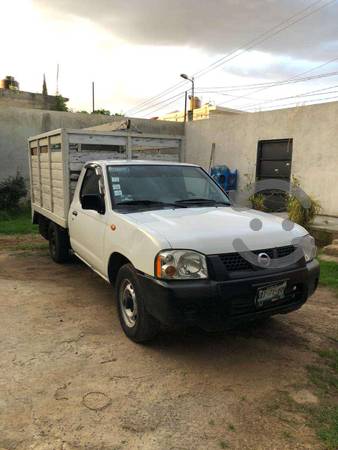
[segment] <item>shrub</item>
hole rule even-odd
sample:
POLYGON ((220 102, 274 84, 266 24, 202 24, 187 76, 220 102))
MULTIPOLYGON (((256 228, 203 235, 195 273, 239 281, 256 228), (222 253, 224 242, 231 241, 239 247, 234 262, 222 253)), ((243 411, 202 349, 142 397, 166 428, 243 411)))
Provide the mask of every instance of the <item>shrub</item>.
POLYGON ((1 182, 0 183, 0 210, 10 211, 17 209, 19 205, 19 201, 27 195, 26 183, 23 177, 18 173, 17 173, 15 177, 9 177, 1 182))
POLYGON ((68 111, 68 107, 67 107, 65 98, 63 96, 59 95, 57 95, 55 99, 55 106, 54 110, 58 111, 62 111, 66 112, 68 111))
POLYGON ((267 209, 264 202, 265 200, 265 199, 264 195, 260 193, 255 193, 257 194, 254 194, 249 197, 249 201, 251 202, 252 209, 258 210, 261 211, 267 211, 267 209))
POLYGON ((99 110, 95 110, 91 113, 94 114, 109 115, 110 115, 110 111, 109 110, 101 109, 97 109, 99 110))
MULTIPOLYGON (((296 196, 291 193, 287 197, 287 209, 288 215, 290 220, 302 226, 307 229, 311 224, 316 215, 320 212, 321 207, 318 201, 308 196, 308 203, 307 208, 302 204, 296 196)), ((301 187, 298 178, 293 177, 293 186, 297 188, 301 187)))

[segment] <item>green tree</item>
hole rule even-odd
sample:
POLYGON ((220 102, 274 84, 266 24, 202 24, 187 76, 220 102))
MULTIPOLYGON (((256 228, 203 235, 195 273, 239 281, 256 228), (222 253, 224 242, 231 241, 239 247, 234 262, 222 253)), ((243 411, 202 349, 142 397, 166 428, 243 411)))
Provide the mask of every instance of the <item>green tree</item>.
POLYGON ((110 115, 110 111, 109 110, 101 109, 97 109, 99 110, 95 110, 91 113, 94 114, 109 115, 110 115))
POLYGON ((68 111, 68 108, 65 101, 64 97, 60 95, 57 95, 56 97, 55 106, 55 110, 58 111, 68 111))

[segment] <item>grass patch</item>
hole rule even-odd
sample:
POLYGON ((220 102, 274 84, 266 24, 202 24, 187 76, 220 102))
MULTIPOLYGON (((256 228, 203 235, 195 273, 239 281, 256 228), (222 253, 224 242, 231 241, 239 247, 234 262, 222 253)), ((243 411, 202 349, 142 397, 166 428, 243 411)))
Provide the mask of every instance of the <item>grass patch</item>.
POLYGON ((48 241, 39 243, 41 242, 23 243, 17 243, 14 248, 15 250, 24 251, 29 251, 34 250, 32 251, 39 250, 44 250, 48 248, 48 241))
MULTIPOLYGON (((328 364, 337 374, 338 376, 338 350, 336 349, 332 349, 330 350, 323 350, 318 352, 319 356, 320 356, 325 359, 328 364)), ((338 340, 337 340, 333 338, 330 338, 336 342, 338 342, 338 340)))
POLYGON ((228 430, 234 432, 236 430, 234 425, 230 423, 229 425, 228 423, 228 430))
POLYGON ((38 226, 31 224, 31 212, 29 208, 24 209, 20 209, 17 211, 0 211, 0 234, 14 235, 15 234, 38 234, 38 226))
POLYGON ((317 429, 317 434, 320 439, 325 443, 325 448, 328 450, 338 450, 338 406, 329 406, 327 407, 320 408, 313 412, 313 419, 315 422, 315 426, 317 429))
POLYGON ((330 261, 319 260, 320 264, 321 273, 320 274, 320 281, 319 281, 321 285, 334 289, 338 296, 338 265, 336 262, 330 261))
POLYGON ((282 437, 288 440, 293 440, 294 438, 293 436, 289 431, 285 430, 282 433, 282 437))
POLYGON ((333 387, 338 390, 338 378, 334 374, 330 372, 325 368, 318 366, 309 365, 311 366, 307 366, 308 374, 310 381, 320 389, 323 393, 328 394, 331 388, 333 387))
POLYGON ((338 449, 338 407, 337 403, 338 397, 338 349, 321 350, 318 353, 324 364, 322 365, 308 367, 308 373, 310 381, 316 386, 321 397, 321 405, 317 408, 312 408, 311 412, 312 418, 311 424, 316 430, 318 436, 323 442, 327 450, 334 450, 338 449))
MULTIPOLYGON (((285 411, 298 414, 305 418, 309 427, 313 429, 326 450, 338 450, 338 348, 329 349, 316 352, 320 358, 316 365, 307 366, 307 371, 309 384, 303 386, 309 389, 311 385, 319 400, 318 405, 302 404, 297 403, 290 395, 287 391, 277 391, 271 399, 266 403, 261 411, 263 415, 270 414, 288 423, 290 419, 286 420, 283 417, 285 411)), ((287 429, 281 432, 282 437, 288 440, 297 439, 297 437, 292 435, 287 429)), ((329 338, 336 344, 336 338, 329 338)), ((294 426, 294 421, 290 424, 294 426)), ((298 387, 294 386, 295 390, 298 387)))
POLYGON ((311 382, 315 385, 323 392, 327 394, 331 392, 334 388, 338 393, 338 350, 334 349, 329 350, 322 350, 317 353, 322 358, 325 365, 323 366, 314 366, 312 365, 307 367, 309 377, 311 382))

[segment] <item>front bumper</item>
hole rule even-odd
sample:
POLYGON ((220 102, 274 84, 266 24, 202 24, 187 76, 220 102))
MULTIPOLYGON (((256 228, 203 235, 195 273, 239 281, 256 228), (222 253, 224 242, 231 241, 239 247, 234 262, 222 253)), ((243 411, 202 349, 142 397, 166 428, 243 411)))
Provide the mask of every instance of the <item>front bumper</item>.
POLYGON ((319 278, 319 263, 315 260, 305 266, 270 274, 266 272, 239 279, 233 279, 224 281, 206 280, 172 281, 164 281, 139 273, 139 280, 147 311, 164 325, 171 326, 196 325, 206 330, 230 329, 240 323, 255 320, 277 314, 284 314, 300 308, 306 301, 309 296, 316 290, 319 278), (273 303, 262 307, 256 306, 255 301, 257 288, 271 283, 287 281, 287 285, 284 298, 273 303))

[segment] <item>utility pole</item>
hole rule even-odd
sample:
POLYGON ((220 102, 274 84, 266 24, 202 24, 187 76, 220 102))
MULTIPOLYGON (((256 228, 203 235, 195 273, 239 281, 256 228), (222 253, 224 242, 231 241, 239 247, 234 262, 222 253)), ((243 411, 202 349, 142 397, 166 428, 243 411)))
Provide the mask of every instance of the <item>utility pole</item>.
POLYGON ((184 122, 186 122, 187 110, 187 103, 188 91, 185 91, 185 96, 184 111, 184 122))
POLYGON ((194 77, 189 78, 189 76, 188 75, 183 73, 183 74, 180 75, 180 77, 187 80, 191 82, 192 84, 191 93, 192 91, 191 99, 191 103, 190 105, 191 107, 188 113, 188 119, 189 121, 193 120, 194 103, 195 99, 195 90, 194 81, 195 83, 194 77))
POLYGON ((56 96, 60 95, 59 94, 59 64, 57 64, 56 80, 56 96))
POLYGON ((95 108, 95 89, 94 80, 92 83, 92 111, 94 114, 95 108))

